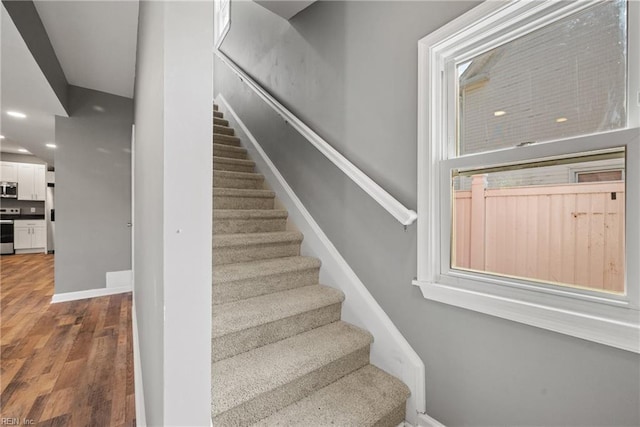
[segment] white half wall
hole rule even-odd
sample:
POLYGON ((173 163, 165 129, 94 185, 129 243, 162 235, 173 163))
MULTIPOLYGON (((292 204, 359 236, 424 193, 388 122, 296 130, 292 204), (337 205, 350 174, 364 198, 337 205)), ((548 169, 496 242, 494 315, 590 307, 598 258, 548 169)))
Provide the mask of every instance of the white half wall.
POLYGON ((213 2, 160 2, 142 1, 140 5, 135 100, 134 204, 136 223, 134 227, 134 295, 141 376, 143 387, 146 422, 151 426, 205 426, 210 424, 212 209, 212 185, 213 13, 213 2))

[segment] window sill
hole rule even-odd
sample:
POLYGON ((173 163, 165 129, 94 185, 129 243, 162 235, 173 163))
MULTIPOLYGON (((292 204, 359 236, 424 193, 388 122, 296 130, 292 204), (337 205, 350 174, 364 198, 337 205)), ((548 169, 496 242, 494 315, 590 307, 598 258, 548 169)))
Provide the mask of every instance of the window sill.
POLYGON ((640 353, 640 313, 631 309, 621 308, 621 310, 629 310, 631 320, 620 321, 544 304, 528 302, 449 285, 415 280, 412 283, 420 288, 423 296, 427 299, 521 323, 614 347, 628 351, 640 353))

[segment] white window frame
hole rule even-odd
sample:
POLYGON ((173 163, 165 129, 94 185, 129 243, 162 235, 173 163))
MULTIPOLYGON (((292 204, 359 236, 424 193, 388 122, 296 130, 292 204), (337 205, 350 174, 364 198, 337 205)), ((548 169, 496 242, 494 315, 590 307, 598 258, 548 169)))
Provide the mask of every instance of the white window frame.
POLYGON ((214 0, 214 18, 215 22, 214 35, 214 46, 218 49, 224 38, 230 27, 231 4, 231 0, 214 0))
POLYGON ((619 296, 564 287, 540 285, 534 282, 450 268, 450 256, 452 209, 450 184, 452 168, 476 167, 486 153, 457 157, 451 151, 455 137, 455 120, 449 119, 456 109, 455 100, 449 101, 446 93, 455 93, 450 76, 455 73, 455 63, 468 59, 597 3, 591 0, 572 2, 531 2, 527 1, 485 2, 419 41, 418 124, 418 273, 414 285, 419 286, 425 298, 635 352, 640 354, 640 226, 632 215, 640 215, 640 130, 640 76, 639 39, 640 2, 627 1, 628 23, 628 116, 626 129, 501 150, 490 153, 491 165, 525 162, 529 159, 571 155, 577 152, 625 147, 627 163, 625 177, 630 191, 626 191, 626 294, 619 296))

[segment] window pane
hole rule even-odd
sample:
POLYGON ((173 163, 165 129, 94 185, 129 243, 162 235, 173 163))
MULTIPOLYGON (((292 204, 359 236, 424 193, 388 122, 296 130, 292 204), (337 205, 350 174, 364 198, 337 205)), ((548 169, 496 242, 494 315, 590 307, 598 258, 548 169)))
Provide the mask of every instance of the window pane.
POLYGON ((622 170, 611 170, 609 171, 601 171, 585 172, 581 172, 577 173, 577 182, 592 182, 613 181, 617 181, 622 180, 622 170))
POLYGON ((625 159, 621 158, 587 161, 576 159, 576 163, 539 167, 524 165, 516 170, 471 174, 453 177, 454 202, 453 209, 452 267, 543 282, 555 285, 577 287, 607 292, 624 293, 624 270, 625 190, 624 173, 620 172, 618 181, 575 183, 576 170, 624 170, 625 159))
POLYGON ((626 126, 626 69, 627 29, 626 4, 624 0, 603 2, 478 56, 458 66, 459 101, 458 122, 458 151, 460 155, 489 151, 513 146, 525 142, 538 142, 620 128, 626 126))

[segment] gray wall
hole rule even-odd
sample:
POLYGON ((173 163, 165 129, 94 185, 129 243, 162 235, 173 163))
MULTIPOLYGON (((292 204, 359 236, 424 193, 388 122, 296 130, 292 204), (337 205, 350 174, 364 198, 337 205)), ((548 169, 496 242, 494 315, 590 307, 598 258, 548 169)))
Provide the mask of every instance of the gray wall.
POLYGON ((166 425, 205 426, 210 424, 211 299, 212 147, 211 141, 212 99, 213 2, 166 2, 142 1, 140 5, 135 100, 134 247, 134 300, 138 331, 147 424, 154 426, 166 425))
POLYGON ((163 101, 163 47, 162 22, 164 18, 164 9, 161 2, 140 1, 136 78, 134 97, 135 101, 134 192, 134 300, 138 331, 147 424, 151 426, 163 425, 163 394, 164 382, 163 369, 164 359, 163 344, 164 322, 163 316, 164 296, 163 251, 163 142, 164 134, 163 101))
POLYGON ((69 95, 70 118, 56 116, 56 229, 55 294, 106 287, 106 272, 131 270, 131 232, 127 225, 131 218, 131 127, 133 120, 133 101, 130 99, 78 87, 70 86, 69 95))
MULTIPOLYGON (((218 60, 214 87, 229 101, 327 235, 426 364, 427 413, 447 425, 497 426, 502 425, 631 426, 640 424, 640 357, 636 354, 423 299, 420 290, 410 284, 416 273, 416 229, 411 226, 407 232, 389 215, 292 130, 218 60)), ((417 40, 476 5, 472 2, 317 2, 287 23, 252 2, 232 1, 232 27, 222 49, 332 145, 409 208, 416 209, 416 166, 417 40)))

